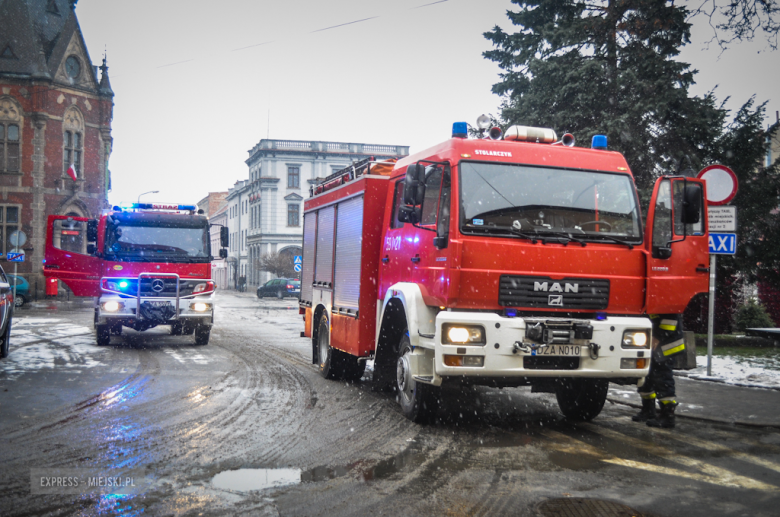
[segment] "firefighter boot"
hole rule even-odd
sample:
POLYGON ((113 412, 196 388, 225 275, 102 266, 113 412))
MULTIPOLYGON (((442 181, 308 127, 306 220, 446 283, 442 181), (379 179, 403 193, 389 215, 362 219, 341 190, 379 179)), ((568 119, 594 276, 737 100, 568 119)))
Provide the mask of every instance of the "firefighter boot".
POLYGON ((667 428, 675 428, 675 410, 678 404, 672 400, 668 402, 661 402, 661 407, 659 415, 655 418, 646 422, 646 425, 650 427, 667 428))
POLYGON ((632 420, 636 422, 645 422, 652 419, 656 419, 656 411, 655 398, 642 398, 642 408, 640 412, 632 417, 632 420))

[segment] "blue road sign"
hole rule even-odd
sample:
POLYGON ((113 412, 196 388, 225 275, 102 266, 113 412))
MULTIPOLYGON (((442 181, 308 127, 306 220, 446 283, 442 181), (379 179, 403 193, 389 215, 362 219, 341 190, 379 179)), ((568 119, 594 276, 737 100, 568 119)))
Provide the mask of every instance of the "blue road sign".
POLYGON ((301 265, 302 263, 302 256, 294 256, 294 265, 301 265))
POLYGON ((7 256, 7 260, 11 262, 24 262, 25 253, 13 253, 9 252, 7 256))
POLYGON ((736 234, 732 233, 709 233, 709 254, 721 254, 734 255, 736 252, 736 234))
POLYGON ((294 271, 298 273, 299 273, 302 271, 302 267, 301 264, 294 264, 294 271))

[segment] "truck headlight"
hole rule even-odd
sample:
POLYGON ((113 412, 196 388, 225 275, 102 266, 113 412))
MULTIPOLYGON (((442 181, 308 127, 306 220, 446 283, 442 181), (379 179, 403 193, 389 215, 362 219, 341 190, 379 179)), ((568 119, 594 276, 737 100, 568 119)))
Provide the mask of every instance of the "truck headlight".
POLYGON ((647 348, 649 344, 648 334, 649 330, 626 330, 623 334, 621 345, 622 348, 647 348))
POLYGON ((119 302, 111 300, 103 303, 103 310, 107 312, 116 312, 123 308, 123 304, 119 302))
POLYGON ((453 344, 486 344, 485 333, 483 326, 474 325, 444 324, 442 327, 442 342, 453 344))

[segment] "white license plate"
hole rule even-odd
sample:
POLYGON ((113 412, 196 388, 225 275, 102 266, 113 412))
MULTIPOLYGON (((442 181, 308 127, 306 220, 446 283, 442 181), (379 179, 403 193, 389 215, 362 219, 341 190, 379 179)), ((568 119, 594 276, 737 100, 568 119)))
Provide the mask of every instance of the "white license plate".
POLYGON ((549 345, 532 350, 529 355, 536 356, 579 356, 581 347, 580 345, 566 345, 556 344, 554 345, 549 345))
POLYGON ((172 306, 172 303, 169 301, 150 301, 147 303, 149 303, 154 307, 161 307, 172 306))

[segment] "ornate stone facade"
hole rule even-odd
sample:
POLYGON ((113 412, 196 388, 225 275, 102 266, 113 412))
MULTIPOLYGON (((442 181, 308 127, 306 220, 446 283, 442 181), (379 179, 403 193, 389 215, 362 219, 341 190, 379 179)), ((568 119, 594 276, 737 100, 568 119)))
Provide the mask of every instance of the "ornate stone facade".
POLYGON ((44 288, 42 266, 45 244, 47 215, 54 214, 94 217, 108 207, 107 193, 110 188, 110 174, 107 166, 112 147, 111 126, 114 94, 111 88, 105 58, 100 68, 92 65, 78 22, 73 0, 0 0, 0 127, 0 219, 0 251, 3 261, 9 249, 8 234, 13 228, 23 230, 29 238, 25 246, 26 262, 19 265, 19 272, 40 295, 44 288), (66 173, 70 162, 77 168, 77 178, 74 182, 66 173), (18 219, 14 223, 8 220, 9 213, 18 219))

